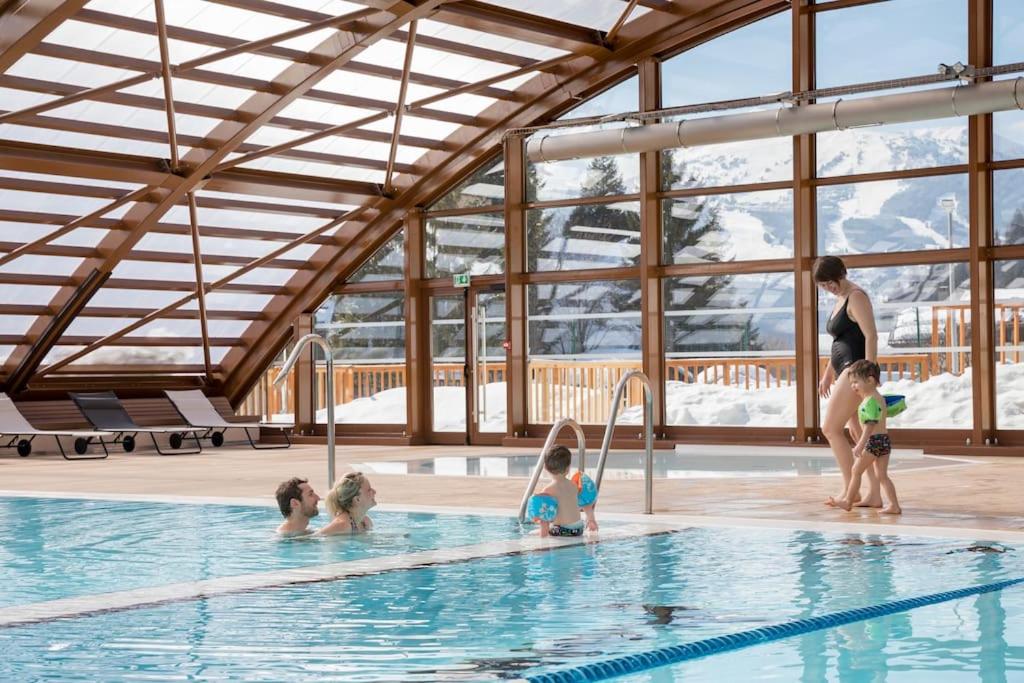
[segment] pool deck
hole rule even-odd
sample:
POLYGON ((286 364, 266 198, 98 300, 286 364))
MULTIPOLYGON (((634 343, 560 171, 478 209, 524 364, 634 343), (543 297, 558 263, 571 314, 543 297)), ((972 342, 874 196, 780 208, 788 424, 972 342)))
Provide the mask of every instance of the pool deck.
MULTIPOLYGON (((894 518, 865 508, 848 513, 825 507, 822 502, 841 487, 838 476, 771 477, 714 479, 655 479, 654 513, 700 517, 726 523, 730 520, 765 523, 829 525, 849 523, 873 525, 895 532, 924 527, 947 529, 1024 532, 1024 510, 1021 493, 1024 488, 1024 458, 965 457, 969 465, 898 471, 893 475, 905 514, 894 518)), ((55 455, 35 455, 23 459, 9 451, 0 454, 0 490, 73 494, 128 494, 136 496, 167 496, 264 499, 269 505, 278 482, 291 476, 307 477, 322 495, 326 486, 326 447, 299 444, 287 450, 254 451, 240 445, 227 445, 220 449, 206 448, 202 455, 162 457, 152 452, 112 453, 108 460, 68 462, 55 455)), ((515 514, 526 483, 526 478, 490 478, 424 475, 373 474, 379 502, 394 505, 484 509, 515 514)), ((536 455, 536 450, 488 447, 429 446, 425 447, 338 446, 337 467, 339 475, 351 469, 350 463, 456 456, 536 455)), ((599 513, 640 513, 643 507, 643 481, 605 479, 599 513)), ((807 457, 809 449, 793 448, 794 457, 807 457)), ((813 449, 812 455, 829 455, 826 449, 813 449)))

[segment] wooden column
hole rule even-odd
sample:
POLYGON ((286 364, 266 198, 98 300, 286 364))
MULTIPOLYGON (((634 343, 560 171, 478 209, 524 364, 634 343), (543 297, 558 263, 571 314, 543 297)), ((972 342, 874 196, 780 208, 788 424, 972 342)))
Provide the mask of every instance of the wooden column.
MULTIPOLYGON (((996 398, 993 265, 988 252, 993 242, 993 220, 992 172, 988 165, 992 159, 992 114, 969 117, 969 155, 968 160, 970 211, 969 266, 971 290, 971 323, 973 415, 972 444, 979 445, 990 443, 995 437, 996 421, 996 398)), ((969 62, 976 67, 992 66, 992 0, 969 0, 968 43, 969 62)))
MULTIPOLYGON (((664 328, 662 282, 657 273, 662 259, 661 219, 660 200, 657 195, 660 190, 660 152, 640 153, 641 234, 640 277, 642 322, 642 369, 651 381, 653 389, 653 412, 652 419, 656 436, 663 432, 665 425, 664 328)), ((660 63, 655 58, 647 58, 638 65, 640 111, 650 111, 661 108, 660 63)))
POLYGON ((506 312, 506 326, 510 347, 507 351, 508 367, 507 390, 507 423, 508 437, 525 437, 530 417, 528 413, 527 307, 526 286, 522 278, 527 271, 526 250, 526 224, 524 207, 526 188, 525 176, 526 170, 523 137, 510 136, 504 141, 505 193, 506 312))
MULTIPOLYGON (((315 384, 314 380, 315 366, 313 359, 314 347, 310 346, 309 350, 302 354, 294 367, 294 382, 290 382, 293 388, 294 413, 296 429, 299 434, 313 434, 315 429, 315 418, 316 406, 314 392, 315 384)), ((313 314, 304 313, 299 315, 293 324, 293 343, 305 335, 313 332, 313 314)))
MULTIPOLYGON (((794 263, 796 358, 797 423, 795 438, 802 443, 819 439, 819 405, 817 393, 818 374, 817 323, 817 295, 811 272, 813 260, 817 253, 816 236, 816 189, 813 183, 816 170, 815 135, 800 135, 793 138, 794 263)), ((814 52, 814 15, 810 7, 810 0, 794 0, 792 7, 792 62, 793 72, 792 91, 797 92, 813 89, 815 81, 814 52)))
POLYGON ((427 439, 431 429, 431 385, 430 376, 431 364, 429 303, 426 289, 421 288, 424 275, 424 224, 422 210, 417 208, 408 212, 405 221, 405 261, 406 369, 407 415, 407 434, 412 445, 427 443, 427 439))

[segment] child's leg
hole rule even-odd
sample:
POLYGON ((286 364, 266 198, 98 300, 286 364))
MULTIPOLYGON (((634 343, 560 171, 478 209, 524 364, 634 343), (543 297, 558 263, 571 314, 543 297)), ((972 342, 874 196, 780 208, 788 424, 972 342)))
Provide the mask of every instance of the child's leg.
MULTIPOLYGON (((878 478, 875 473, 874 468, 869 466, 865 470, 868 481, 868 491, 866 496, 861 497, 858 489, 853 499, 847 498, 859 507, 882 507, 882 501, 880 493, 878 478)), ((863 428, 860 424, 856 416, 850 418, 847 424, 847 428, 855 442, 859 441, 863 428)))
POLYGON ((848 487, 843 497, 839 499, 829 499, 830 504, 841 508, 849 512, 857 499, 863 475, 865 470, 869 469, 871 464, 869 458, 874 457, 867 454, 863 454, 855 459, 848 487))
POLYGON ((540 531, 540 537, 548 537, 550 534, 550 522, 544 521, 539 521, 540 531))
POLYGON ((888 467, 890 458, 889 454, 875 459, 874 468, 881 487, 889 504, 880 510, 885 514, 901 514, 901 508, 899 504, 894 484, 888 474, 888 467))

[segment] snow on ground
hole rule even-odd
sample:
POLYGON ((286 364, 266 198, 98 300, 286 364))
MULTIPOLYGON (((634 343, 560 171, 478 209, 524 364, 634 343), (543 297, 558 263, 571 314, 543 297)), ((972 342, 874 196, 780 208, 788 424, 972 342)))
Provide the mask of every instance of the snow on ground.
MULTIPOLYGON (((672 425, 775 427, 790 427, 796 424, 796 386, 752 389, 713 383, 687 383, 671 381, 666 383, 667 424, 672 425)), ((923 383, 907 379, 890 381, 882 385, 882 393, 905 395, 908 406, 907 412, 892 419, 891 426, 901 428, 971 428, 973 418, 973 402, 971 370, 958 376, 946 373, 933 376, 923 383)), ((406 420, 406 394, 404 388, 395 388, 336 407, 336 423, 403 424, 406 420)), ((1024 363, 1000 364, 996 365, 998 424, 1001 429, 1024 429, 1024 363)), ((463 431, 465 427, 465 391, 463 387, 434 387, 434 405, 439 407, 435 415, 434 431, 463 431)), ((486 384, 487 414, 482 426, 483 431, 504 432, 506 428, 506 383, 486 384)), ((642 405, 623 409, 616 424, 642 424, 642 405)), ((292 415, 283 414, 272 417, 279 421, 289 421, 292 415)), ((317 412, 318 422, 326 421, 326 409, 317 412)), ((821 402, 822 415, 827 408, 828 400, 821 402)))

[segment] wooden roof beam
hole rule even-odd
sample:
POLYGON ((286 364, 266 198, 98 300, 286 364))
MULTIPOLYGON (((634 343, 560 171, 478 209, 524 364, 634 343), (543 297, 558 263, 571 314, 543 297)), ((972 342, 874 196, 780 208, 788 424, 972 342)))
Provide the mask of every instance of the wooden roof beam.
POLYGON ((87 0, 22 0, 14 3, 0 14, 0 73, 5 72, 25 55, 33 50, 48 35, 67 19, 75 14, 86 4, 87 0))

